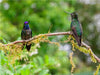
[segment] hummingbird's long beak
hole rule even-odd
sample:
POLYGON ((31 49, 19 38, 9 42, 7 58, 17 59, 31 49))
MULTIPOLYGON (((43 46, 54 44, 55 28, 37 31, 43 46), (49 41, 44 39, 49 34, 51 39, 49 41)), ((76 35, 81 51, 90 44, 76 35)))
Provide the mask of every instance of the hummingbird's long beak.
POLYGON ((71 13, 64 11, 66 13, 71 15, 71 13))

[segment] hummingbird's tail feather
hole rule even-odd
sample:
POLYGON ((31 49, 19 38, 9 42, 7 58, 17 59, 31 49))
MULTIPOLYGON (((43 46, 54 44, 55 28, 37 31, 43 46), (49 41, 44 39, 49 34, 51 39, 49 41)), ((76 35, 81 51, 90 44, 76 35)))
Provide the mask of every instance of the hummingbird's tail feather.
POLYGON ((78 45, 81 46, 81 42, 78 42, 78 45))
POLYGON ((26 45, 27 51, 30 51, 31 45, 30 43, 30 45, 26 45))
POLYGON ((80 47, 81 45, 81 37, 80 37, 76 39, 77 42, 80 47))
POLYGON ((80 38, 80 47, 81 45, 81 36, 80 38))

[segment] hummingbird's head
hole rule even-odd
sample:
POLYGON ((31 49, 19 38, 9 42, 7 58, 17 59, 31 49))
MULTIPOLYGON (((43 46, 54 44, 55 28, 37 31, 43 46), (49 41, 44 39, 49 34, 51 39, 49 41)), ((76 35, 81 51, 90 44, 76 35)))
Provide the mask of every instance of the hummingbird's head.
POLYGON ((30 22, 26 21, 24 23, 24 29, 29 29, 29 23, 30 22))
POLYGON ((24 25, 29 25, 29 23, 30 22, 26 21, 25 20, 24 25))
POLYGON ((74 19, 78 19, 78 16, 76 12, 72 12, 74 13, 71 13, 71 18, 74 19))

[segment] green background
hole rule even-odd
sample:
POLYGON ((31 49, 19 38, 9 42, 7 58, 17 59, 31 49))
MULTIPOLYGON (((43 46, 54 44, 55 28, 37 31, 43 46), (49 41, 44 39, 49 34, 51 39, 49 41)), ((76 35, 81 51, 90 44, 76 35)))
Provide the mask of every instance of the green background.
MULTIPOLYGON (((100 21, 100 18, 98 18, 98 15, 100 15, 100 1, 98 0, 93 0, 89 3, 85 3, 86 1, 83 2, 79 0, 0 0, 0 42, 5 43, 13 42, 13 41, 17 40, 21 40, 20 36, 23 25, 25 21, 30 21, 29 25, 32 30, 33 34, 32 35, 34 36, 40 34, 48 33, 49 30, 49 28, 51 33, 56 32, 65 32, 70 31, 70 26, 71 20, 70 15, 65 13, 64 11, 70 12, 71 13, 75 11, 78 13, 79 19, 82 25, 83 29, 83 41, 89 45, 92 49, 95 54, 99 57, 100 57, 100 29, 97 27, 100 27, 100 22, 99 24, 96 22, 100 21), (50 28, 51 26, 51 30, 50 28)), ((0 51, 0 71, 1 75, 46 75, 70 75, 71 65, 69 59, 69 52, 55 45, 47 43, 40 43, 40 48, 38 48, 38 54, 35 55, 31 57, 30 56, 28 61, 16 61, 16 63, 12 65, 9 62, 3 51, 0 51)), ((76 67, 74 73, 76 75, 92 75, 96 70, 96 66, 99 64, 96 64, 92 63, 89 57, 90 56, 77 51, 74 52, 74 57, 73 59, 76 65, 76 67)), ((55 42, 55 41, 60 43, 62 47, 63 46, 67 44, 60 41, 66 41, 68 36, 62 36, 60 37, 54 36, 49 38, 50 40, 55 42)), ((71 51, 71 47, 70 43, 66 43, 69 45, 70 45, 69 51, 71 51)))

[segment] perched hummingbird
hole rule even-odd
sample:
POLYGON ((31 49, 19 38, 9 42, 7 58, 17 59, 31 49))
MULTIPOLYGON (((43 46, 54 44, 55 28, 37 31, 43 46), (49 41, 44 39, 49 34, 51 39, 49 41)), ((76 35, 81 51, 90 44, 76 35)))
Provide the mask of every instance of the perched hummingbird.
MULTIPOLYGON (((26 40, 32 37, 32 30, 30 29, 28 21, 25 21, 24 24, 24 26, 21 33, 21 38, 22 40, 26 40)), ((32 44, 27 45, 29 44, 26 44, 26 47, 28 51, 30 51, 31 45, 32 44)), ((21 49, 23 49, 25 44, 23 42, 23 48, 21 49)))
POLYGON ((80 23, 78 19, 78 16, 76 12, 72 12, 74 13, 71 13, 71 29, 73 33, 74 37, 76 40, 79 46, 81 46, 82 33, 83 33, 81 24, 80 23))

